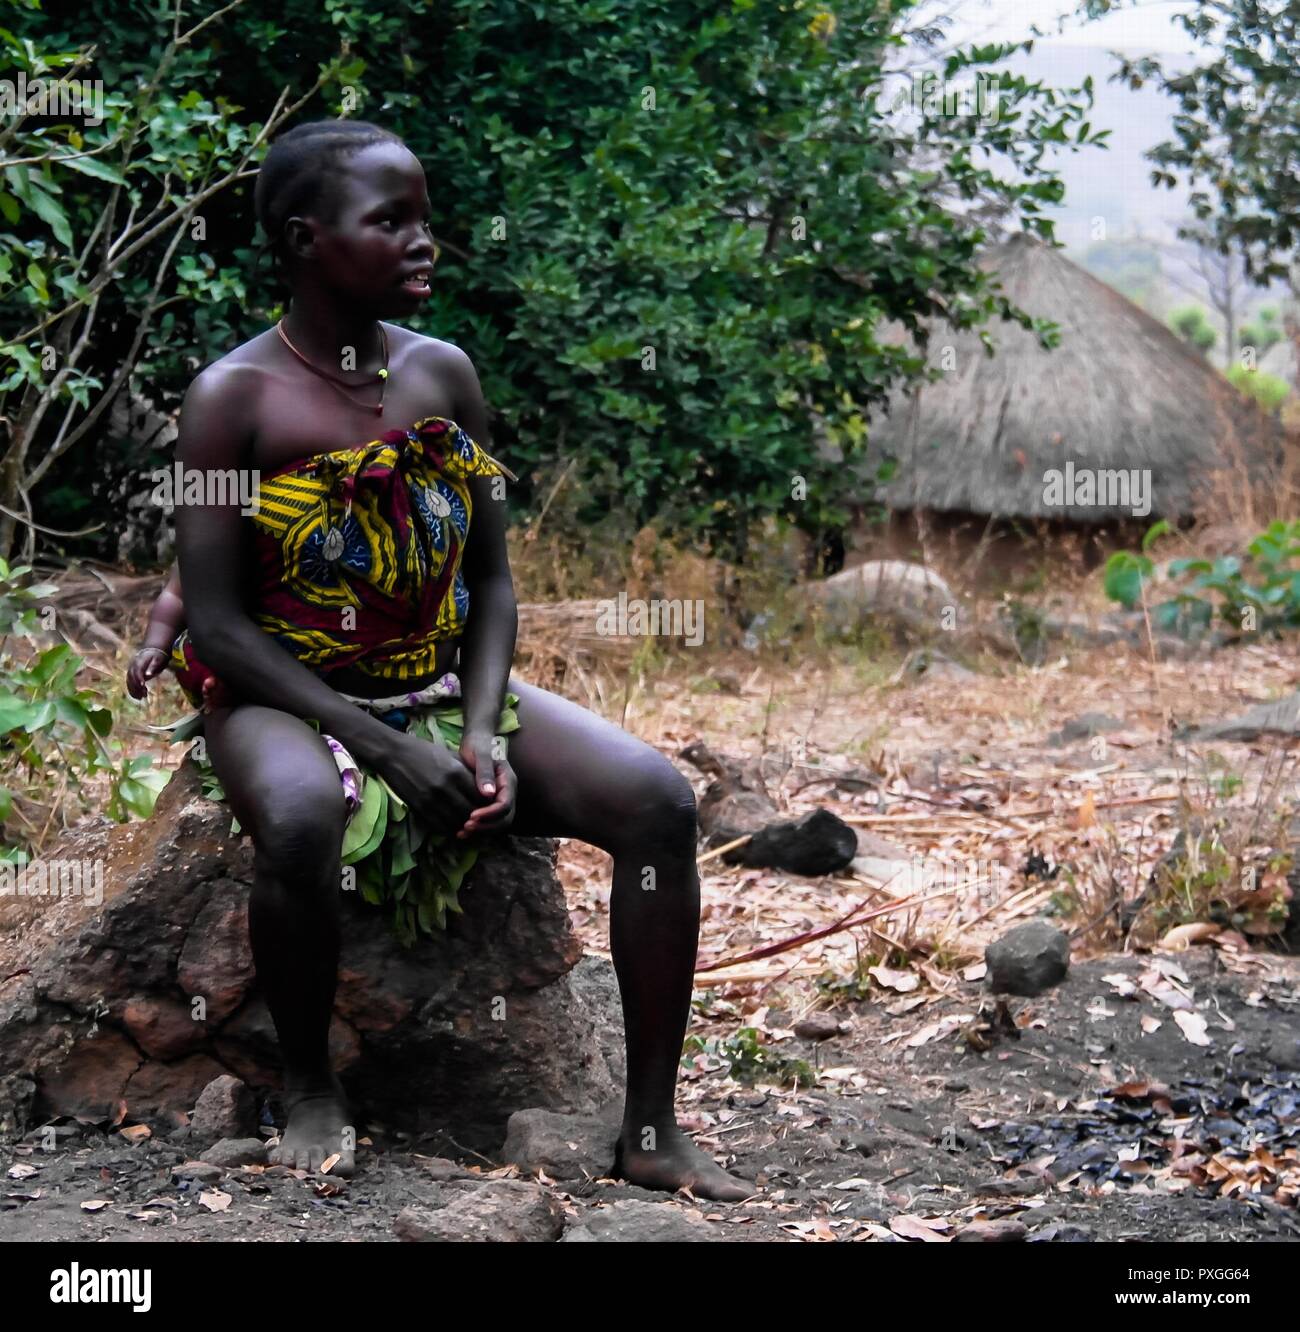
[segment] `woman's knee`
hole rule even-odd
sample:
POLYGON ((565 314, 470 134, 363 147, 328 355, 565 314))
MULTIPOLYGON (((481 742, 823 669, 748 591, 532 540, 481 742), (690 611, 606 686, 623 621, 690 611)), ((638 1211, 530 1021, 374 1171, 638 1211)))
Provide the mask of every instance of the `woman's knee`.
POLYGON ((346 807, 340 784, 336 779, 332 787, 319 783, 307 783, 276 792, 273 797, 263 801, 249 831, 254 844, 256 862, 260 868, 282 878, 308 882, 322 881, 337 876, 346 816, 346 807))
POLYGON ((336 873, 334 866, 341 849, 347 811, 336 763, 325 744, 303 721, 277 710, 249 704, 215 713, 206 729, 213 764, 224 785, 230 807, 253 840, 257 867, 297 881, 336 873))
POLYGON ((628 775, 622 810, 618 812, 616 835, 639 846, 668 846, 679 852, 693 856, 697 847, 698 813, 696 797, 690 781, 665 758, 654 750, 650 756, 636 765, 628 775))

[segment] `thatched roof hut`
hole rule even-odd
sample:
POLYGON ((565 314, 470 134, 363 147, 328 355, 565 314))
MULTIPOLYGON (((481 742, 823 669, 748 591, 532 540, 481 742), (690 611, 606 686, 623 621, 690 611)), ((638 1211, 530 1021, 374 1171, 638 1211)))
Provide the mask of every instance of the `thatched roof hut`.
MULTIPOLYGON (((1276 460, 1277 426, 1162 323, 1037 239, 1019 235, 989 251, 982 263, 997 270, 1010 301, 1033 316, 1053 319, 1062 329, 1058 347, 1047 351, 1033 332, 1000 320, 987 327, 997 353, 989 358, 977 331, 956 331, 942 322, 932 328, 926 360, 945 377, 895 393, 887 409, 870 417, 868 465, 859 467, 865 478, 885 456, 897 459, 897 473, 876 495, 890 508, 1098 522, 1127 517, 1177 516, 1195 511, 1207 494, 1261 475, 1276 460)), ((897 328, 886 340, 901 341, 907 333, 897 328)))

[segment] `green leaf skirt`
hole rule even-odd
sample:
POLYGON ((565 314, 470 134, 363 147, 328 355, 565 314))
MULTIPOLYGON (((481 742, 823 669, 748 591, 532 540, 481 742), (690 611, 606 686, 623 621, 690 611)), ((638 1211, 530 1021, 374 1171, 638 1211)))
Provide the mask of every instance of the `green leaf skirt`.
MULTIPOLYGON (((446 926, 447 914, 462 912, 458 897, 462 882, 478 857, 479 848, 451 834, 433 831, 416 818, 383 777, 355 759, 336 739, 323 735, 334 754, 350 809, 342 845, 343 891, 359 891, 368 903, 391 910, 395 934, 409 948, 420 934, 430 935, 446 926)), ((465 724, 461 697, 450 697, 433 702, 376 713, 395 728, 458 751, 465 724)), ((200 770, 204 794, 213 801, 225 802, 225 793, 202 743, 194 745, 189 753, 200 770)), ((504 737, 521 727, 517 715, 518 695, 507 692, 496 731, 505 749, 504 737)), ((159 730, 171 730, 174 743, 191 737, 196 729, 193 716, 159 730)), ((320 734, 320 723, 314 718, 306 721, 320 734)), ((232 819, 232 833, 239 833, 238 820, 232 819)))

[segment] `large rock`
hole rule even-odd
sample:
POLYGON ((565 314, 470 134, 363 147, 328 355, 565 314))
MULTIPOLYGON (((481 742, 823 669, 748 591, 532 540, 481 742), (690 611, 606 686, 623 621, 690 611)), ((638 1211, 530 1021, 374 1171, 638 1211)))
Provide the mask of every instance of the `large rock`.
POLYGON ((939 575, 925 566, 898 560, 870 561, 818 582, 810 582, 803 585, 808 597, 821 605, 829 622, 841 630, 851 628, 868 618, 883 617, 898 620, 912 627, 936 631, 957 629, 960 605, 955 594, 939 575))
POLYGON ((1233 718, 1182 729, 1176 738, 1192 742, 1220 741, 1254 742, 1267 736, 1290 738, 1300 737, 1300 693, 1293 693, 1278 701, 1260 704, 1233 718))
MULTIPOLYGON (((230 811, 203 797, 197 772, 187 758, 164 790, 150 821, 118 826, 101 817, 65 835, 46 859, 101 864, 104 896, 0 896, 0 1136, 18 1136, 52 1116, 155 1122, 165 1131, 185 1122, 204 1089, 223 1075, 242 1079, 260 1101, 280 1085, 275 1033, 255 979, 246 926, 253 861, 251 841, 229 836, 230 811)), ((581 953, 554 870, 555 842, 510 836, 485 849, 461 892, 465 915, 453 918, 445 935, 404 950, 395 940, 386 914, 345 893, 343 943, 331 1040, 335 1063, 362 1119, 417 1133, 446 1127, 463 1144, 485 1151, 500 1144, 510 1113, 528 1106, 591 1114, 619 1097, 624 1077, 621 1011, 611 966, 581 953)))

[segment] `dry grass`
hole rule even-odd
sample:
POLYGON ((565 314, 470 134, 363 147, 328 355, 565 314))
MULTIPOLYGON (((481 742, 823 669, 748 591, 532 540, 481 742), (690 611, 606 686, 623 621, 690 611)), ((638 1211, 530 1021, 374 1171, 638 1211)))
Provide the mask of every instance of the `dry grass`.
MULTIPOLYGON (((1286 649, 1257 643, 1190 661, 1159 662, 1129 648, 1054 651, 1039 668, 991 655, 966 659, 979 673, 960 683, 911 678, 901 671, 909 645, 883 630, 850 643, 826 640, 812 627, 799 630, 798 551, 772 531, 763 534, 745 571, 728 571, 646 529, 600 555, 562 556, 544 527, 531 542, 514 533, 511 552, 522 603, 544 586, 583 592, 586 609, 523 605, 516 670, 525 678, 563 693, 643 738, 697 779, 679 752, 695 739, 735 758, 757 760, 770 793, 793 817, 825 805, 860 830, 869 860, 864 872, 813 879, 703 862, 701 961, 725 959, 825 927, 853 909, 926 894, 934 899, 751 964, 701 975, 706 988, 757 1002, 778 993, 797 1010, 882 983, 868 968, 883 965, 922 976, 927 993, 943 994, 996 933, 1051 906, 1085 951, 1124 943, 1124 908, 1138 900, 1181 829, 1192 844, 1191 867, 1164 877, 1147 899, 1128 942, 1147 944, 1171 921, 1215 907, 1210 892, 1187 896, 1201 854, 1241 885, 1247 865, 1278 880, 1267 853, 1280 842, 1294 787, 1289 752, 1277 746, 1190 749, 1171 740, 1172 726, 1230 715, 1296 687, 1294 660, 1286 649), (601 637, 590 629, 590 606, 621 591, 630 596, 700 598, 709 617, 705 642, 697 649, 666 640, 601 637), (1065 720, 1095 710, 1121 719, 1123 730, 1063 748, 1045 741, 1065 720), (740 628, 761 610, 771 616, 764 643, 745 648, 740 628), (861 779, 854 790, 827 779, 850 769, 861 779)), ((561 849, 561 867, 576 925, 590 951, 606 951, 610 861, 601 851, 572 841, 561 849)), ((1099 578, 1068 549, 1042 575, 1044 594, 1073 609, 1104 610, 1099 578)), ((178 756, 136 724, 167 720, 182 710, 175 687, 165 683, 143 706, 120 699, 123 731, 169 766, 178 756)), ((113 622, 134 643, 150 599, 142 598, 136 612, 113 622)), ((129 653, 93 660, 120 685, 129 653)), ((952 582, 972 593, 954 568, 952 582)))
MULTIPOLYGON (((1281 822, 1291 814, 1294 768, 1286 746, 1191 748, 1171 740, 1171 726, 1222 717, 1294 687, 1294 664, 1286 653, 1260 644, 1190 662, 1154 662, 1129 649, 1074 651, 1036 670, 1005 661, 962 686, 898 680, 899 650, 868 654, 849 644, 808 650, 791 666, 773 652, 674 653, 628 681, 623 725, 694 773, 677 755, 696 738, 736 758, 759 760, 769 791, 793 817, 823 804, 862 830, 873 862, 916 862, 917 874, 903 865, 893 883, 871 873, 810 879, 707 861, 702 866, 702 961, 731 957, 825 927, 851 909, 958 885, 960 891, 786 953, 699 978, 709 989, 805 1007, 881 985, 865 975, 874 966, 911 969, 935 993, 944 993, 998 931, 1051 907, 1085 953, 1124 945, 1122 910, 1137 900, 1181 830, 1212 824, 1241 884, 1244 865, 1258 864, 1261 884, 1276 896, 1281 877, 1266 853, 1284 844, 1281 822), (1121 718, 1124 729, 1061 749, 1045 744, 1047 732, 1089 710, 1121 718), (874 779, 870 789, 848 793, 815 776, 851 769, 874 779)), ((560 855, 576 918, 591 951, 605 952, 609 863, 602 854, 569 842, 560 855)), ((1147 944, 1172 923, 1234 906, 1206 890, 1176 913, 1153 895, 1128 943, 1147 944)))

